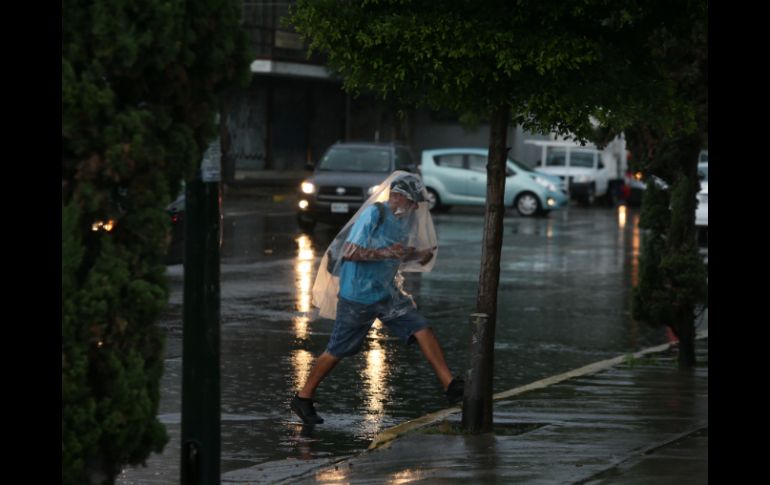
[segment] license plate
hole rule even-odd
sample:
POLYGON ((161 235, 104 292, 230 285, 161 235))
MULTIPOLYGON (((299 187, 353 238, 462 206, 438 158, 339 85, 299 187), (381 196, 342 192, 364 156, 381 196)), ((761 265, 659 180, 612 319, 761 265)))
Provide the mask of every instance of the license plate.
POLYGON ((349 205, 346 203, 332 203, 331 206, 331 212, 334 213, 348 213, 349 211, 349 205))

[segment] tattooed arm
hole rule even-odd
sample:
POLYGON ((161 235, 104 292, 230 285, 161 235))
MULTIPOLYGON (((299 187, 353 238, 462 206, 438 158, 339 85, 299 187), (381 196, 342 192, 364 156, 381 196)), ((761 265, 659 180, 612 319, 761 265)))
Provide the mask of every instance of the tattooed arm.
POLYGON ((343 260, 358 261, 372 261, 390 259, 403 259, 409 256, 414 252, 414 248, 404 248, 402 244, 398 243, 392 245, 384 248, 379 248, 375 249, 362 247, 353 243, 346 243, 343 249, 343 260))

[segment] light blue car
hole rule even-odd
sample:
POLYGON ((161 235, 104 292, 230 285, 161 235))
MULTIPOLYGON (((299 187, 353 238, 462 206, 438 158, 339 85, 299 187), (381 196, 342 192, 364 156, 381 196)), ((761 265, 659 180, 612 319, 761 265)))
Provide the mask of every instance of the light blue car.
MULTIPOLYGON (((448 148, 425 150, 422 153, 420 172, 429 194, 429 207, 433 210, 447 210, 453 205, 484 205, 486 200, 486 171, 488 148, 448 148)), ((566 207, 568 203, 568 196, 562 180, 558 177, 535 172, 522 164, 509 159, 507 163, 507 174, 504 198, 504 206, 514 208, 523 216, 543 215, 554 209, 566 207)))

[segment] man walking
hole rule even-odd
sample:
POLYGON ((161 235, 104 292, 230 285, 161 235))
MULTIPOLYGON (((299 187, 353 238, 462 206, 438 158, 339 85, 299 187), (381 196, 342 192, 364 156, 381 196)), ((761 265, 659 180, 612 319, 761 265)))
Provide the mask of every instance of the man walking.
POLYGON ((334 273, 339 273, 339 289, 334 327, 325 351, 318 357, 302 389, 294 395, 289 407, 307 424, 321 424, 324 420, 315 411, 313 397, 318 386, 342 358, 358 353, 374 320, 379 318, 387 329, 408 344, 417 342, 423 354, 434 370, 450 403, 459 402, 463 396, 464 381, 454 377, 447 365, 440 345, 426 319, 416 310, 413 300, 402 289, 396 278, 402 264, 426 265, 434 258, 436 247, 418 250, 415 242, 427 232, 420 225, 425 223, 426 217, 415 217, 418 204, 424 201, 424 187, 419 177, 413 174, 396 172, 396 177, 391 176, 387 204, 370 204, 360 212, 347 237, 334 273))

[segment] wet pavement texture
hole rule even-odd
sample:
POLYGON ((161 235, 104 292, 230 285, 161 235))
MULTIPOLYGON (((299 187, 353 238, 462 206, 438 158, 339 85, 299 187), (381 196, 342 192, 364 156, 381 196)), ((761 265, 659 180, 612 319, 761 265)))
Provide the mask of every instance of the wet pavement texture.
MULTIPOLYGON (((362 451, 380 430, 446 407, 438 381, 416 345, 407 347, 375 325, 361 353, 342 361, 317 391, 317 410, 326 422, 312 430, 304 429, 288 408, 289 397, 303 382, 315 358, 326 346, 333 322, 317 318, 310 304, 310 292, 321 255, 337 230, 320 224, 313 235, 302 234, 295 225, 293 196, 277 196, 270 200, 255 201, 245 197, 225 201, 221 272, 221 469, 223 473, 254 466, 271 467, 343 457, 362 451)), ((523 218, 511 213, 505 216, 495 347, 494 391, 499 392, 594 362, 669 341, 674 337, 663 327, 653 327, 633 321, 630 316, 630 290, 638 275, 638 255, 641 243, 637 212, 630 208, 574 207, 539 218, 523 218)), ((406 279, 421 311, 431 322, 451 367, 457 375, 465 371, 468 358, 468 315, 474 312, 483 232, 483 210, 462 209, 434 216, 439 242, 438 260, 433 271, 406 279)), ((178 483, 181 410, 182 265, 170 265, 166 271, 171 293, 168 307, 159 324, 166 332, 166 362, 161 384, 160 420, 167 426, 171 439, 162 454, 149 457, 146 467, 129 467, 119 478, 118 483, 178 483)))
MULTIPOLYGON (((591 375, 580 377, 494 403, 495 432, 476 435, 448 434, 425 428, 409 433, 380 448, 329 464, 296 461, 293 469, 290 461, 272 466, 234 471, 223 475, 223 483, 409 483, 417 481, 432 483, 465 483, 632 484, 708 484, 708 342, 706 338, 697 344, 698 368, 684 371, 677 369, 675 349, 591 375)), ((448 422, 459 427, 459 414, 448 422)))

